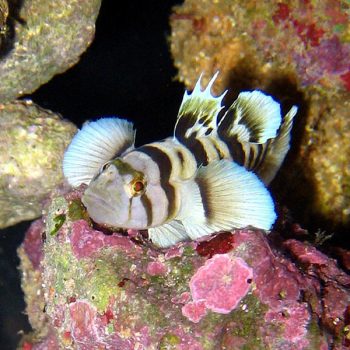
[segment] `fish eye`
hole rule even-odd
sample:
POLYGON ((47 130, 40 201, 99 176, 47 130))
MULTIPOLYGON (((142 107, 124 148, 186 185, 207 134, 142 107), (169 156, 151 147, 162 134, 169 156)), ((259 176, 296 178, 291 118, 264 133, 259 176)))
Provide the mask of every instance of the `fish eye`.
POLYGON ((101 167, 101 171, 104 171, 109 168, 110 164, 108 161, 107 163, 106 163, 101 167))
POLYGON ((144 180, 140 179, 135 179, 130 183, 131 189, 131 191, 133 196, 137 196, 143 194, 145 190, 146 185, 144 180))

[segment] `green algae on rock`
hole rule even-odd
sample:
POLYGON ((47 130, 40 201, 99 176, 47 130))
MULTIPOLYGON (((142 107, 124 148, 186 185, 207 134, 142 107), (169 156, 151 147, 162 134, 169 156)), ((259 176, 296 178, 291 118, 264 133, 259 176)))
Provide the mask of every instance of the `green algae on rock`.
POLYGON ((2 165, 0 171, 0 229, 9 226, 21 221, 33 219, 41 215, 43 202, 55 188, 63 182, 63 177, 61 166, 64 151, 76 131, 76 127, 53 112, 41 108, 29 101, 18 101, 13 103, 0 104, 0 161, 2 165))
POLYGON ((25 23, 14 22, 16 36, 12 50, 4 57, 0 57, 0 74, 1 78, 0 93, 0 101, 3 102, 12 100, 24 94, 29 94, 48 81, 55 75, 63 72, 77 63, 81 55, 92 42, 95 30, 95 22, 99 11, 101 0, 64 0, 60 1, 42 0, 24 0, 19 16, 25 23))

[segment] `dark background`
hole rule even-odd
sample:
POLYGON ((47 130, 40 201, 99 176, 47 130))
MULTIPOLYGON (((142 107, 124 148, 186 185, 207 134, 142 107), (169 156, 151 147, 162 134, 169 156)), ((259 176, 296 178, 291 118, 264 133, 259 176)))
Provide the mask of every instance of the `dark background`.
MULTIPOLYGON (((136 144, 139 145, 167 137, 172 133, 176 116, 183 94, 183 85, 174 81, 176 72, 171 59, 167 39, 170 33, 169 18, 172 6, 182 2, 171 0, 123 1, 103 0, 100 14, 97 21, 95 40, 76 66, 65 73, 54 78, 47 84, 28 97, 41 106, 59 113, 79 126, 86 120, 108 115, 115 115, 125 117, 134 122, 137 130, 136 144)), ((8 229, 0 231, 0 350, 15 349, 19 337, 18 332, 31 330, 23 311, 25 306, 20 286, 20 277, 17 267, 19 262, 16 253, 16 249, 23 239, 24 233, 30 223, 22 223, 8 229)))

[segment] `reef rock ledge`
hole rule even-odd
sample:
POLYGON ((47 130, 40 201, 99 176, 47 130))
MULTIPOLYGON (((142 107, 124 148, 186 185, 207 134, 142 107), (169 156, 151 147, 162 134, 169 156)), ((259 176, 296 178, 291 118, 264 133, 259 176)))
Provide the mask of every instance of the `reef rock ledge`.
POLYGON ((208 241, 182 243, 165 250, 157 249, 137 232, 111 233, 93 226, 81 204, 79 190, 54 199, 45 217, 32 224, 19 251, 21 260, 22 284, 26 299, 28 316, 33 329, 33 333, 23 336, 20 349, 109 349, 124 350, 189 349, 193 350, 278 349, 298 350, 307 349, 346 349, 349 344, 350 305, 350 277, 337 267, 336 263, 311 246, 295 240, 279 243, 278 233, 271 233, 268 237, 264 232, 248 229, 220 233, 208 241))

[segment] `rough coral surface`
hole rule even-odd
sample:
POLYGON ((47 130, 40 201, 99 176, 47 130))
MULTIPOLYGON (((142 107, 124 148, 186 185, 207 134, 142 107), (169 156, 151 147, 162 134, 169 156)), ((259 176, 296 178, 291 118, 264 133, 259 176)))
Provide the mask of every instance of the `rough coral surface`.
POLYGON ((316 221, 319 226, 332 230, 350 226, 350 169, 348 165, 350 146, 349 102, 350 98, 350 39, 349 2, 341 0, 311 1, 298 0, 286 1, 274 0, 264 1, 187 0, 182 4, 175 7, 171 19, 171 49, 175 64, 179 70, 178 78, 192 89, 200 74, 204 73, 203 85, 219 69, 220 74, 214 88, 216 94, 228 88, 236 94, 245 89, 262 89, 270 93, 281 102, 285 110, 295 103, 299 108, 293 133, 295 155, 289 158, 285 170, 280 173, 275 185, 284 202, 291 208, 298 220, 309 225, 316 221), (305 197, 305 183, 309 190, 305 197))
POLYGON ((78 61, 81 55, 94 39, 95 23, 100 7, 100 0, 91 0, 87 1, 77 0, 49 1, 41 0, 25 0, 15 2, 22 5, 19 15, 21 21, 15 21, 16 38, 12 50, 4 57, 0 57, 0 74, 1 78, 0 95, 0 101, 4 102, 13 100, 24 94, 29 94, 48 81, 56 74, 64 72, 78 61))
POLYGON ((322 350, 330 346, 336 349, 345 348, 349 323, 350 277, 337 267, 336 263, 309 245, 291 239, 279 245, 276 232, 268 240, 263 232, 244 229, 217 235, 207 242, 187 242, 165 250, 157 249, 134 232, 132 236, 94 228, 79 203, 79 190, 53 200, 45 220, 33 223, 20 250, 23 284, 27 302, 27 311, 35 333, 24 336, 21 349, 41 349, 50 344, 52 349, 148 349, 194 349, 198 350, 239 349, 265 349, 322 350), (27 276, 33 268, 37 272, 35 285, 27 276), (42 245, 38 243, 39 236, 44 241, 42 245))
POLYGON ((187 0, 183 5, 175 7, 171 20, 172 28, 172 43, 171 47, 175 60, 175 64, 179 67, 181 80, 193 84, 201 72, 211 73, 217 69, 227 72, 236 68, 243 63, 261 77, 273 74, 277 70, 292 74, 302 86, 313 84, 347 90, 347 76, 350 71, 348 60, 350 52, 349 4, 343 0, 311 1, 294 0, 290 1, 277 1, 273 0, 261 2, 253 1, 244 2, 219 0, 214 2, 206 0, 199 1, 187 0))
POLYGON ((19 101, 10 103, 0 104, 0 160, 1 164, 0 173, 0 229, 9 226, 24 220, 29 220, 40 217, 44 202, 49 196, 52 190, 56 188, 63 182, 62 161, 64 151, 76 131, 76 127, 71 123, 62 119, 59 115, 41 108, 30 101, 19 101))

